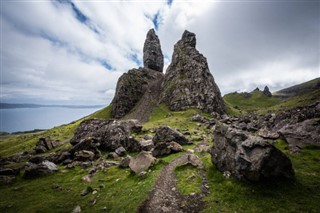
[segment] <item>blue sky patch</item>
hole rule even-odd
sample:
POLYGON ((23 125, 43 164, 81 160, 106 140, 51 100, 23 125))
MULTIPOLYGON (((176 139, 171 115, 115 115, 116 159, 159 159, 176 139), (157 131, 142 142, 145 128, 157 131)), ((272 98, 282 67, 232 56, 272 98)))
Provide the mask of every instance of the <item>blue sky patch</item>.
POLYGON ((105 60, 99 60, 100 64, 108 70, 112 70, 112 66, 105 60))
POLYGON ((130 55, 130 59, 135 62, 138 66, 141 66, 142 65, 142 61, 140 60, 139 59, 137 54, 135 53, 130 55))

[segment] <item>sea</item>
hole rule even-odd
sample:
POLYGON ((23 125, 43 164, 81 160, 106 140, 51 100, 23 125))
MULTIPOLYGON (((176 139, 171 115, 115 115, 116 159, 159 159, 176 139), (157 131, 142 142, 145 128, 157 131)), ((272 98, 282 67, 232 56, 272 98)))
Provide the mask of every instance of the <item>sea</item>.
POLYGON ((38 108, 24 108, 4 109, 0 109, 0 132, 9 132, 9 133, 25 131, 31 131, 37 129, 49 129, 63 124, 67 124, 73 121, 80 119, 97 111, 102 108, 77 108, 55 107, 40 107, 38 108))

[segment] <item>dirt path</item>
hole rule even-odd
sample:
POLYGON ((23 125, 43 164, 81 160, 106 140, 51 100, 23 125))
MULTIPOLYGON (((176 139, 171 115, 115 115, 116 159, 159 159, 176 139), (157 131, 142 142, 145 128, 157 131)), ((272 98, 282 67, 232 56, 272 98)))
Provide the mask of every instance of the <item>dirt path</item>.
POLYGON ((166 212, 170 213, 189 212, 198 212, 203 209, 204 209, 205 205, 204 201, 201 200, 209 192, 205 186, 207 184, 204 171, 201 171, 202 182, 201 191, 203 192, 192 195, 182 195, 176 187, 177 185, 177 180, 174 174, 174 170, 176 166, 184 165, 190 161, 188 159, 190 154, 186 153, 170 162, 166 167, 164 167, 161 173, 148 197, 142 204, 138 210, 139 213, 159 213, 166 212))

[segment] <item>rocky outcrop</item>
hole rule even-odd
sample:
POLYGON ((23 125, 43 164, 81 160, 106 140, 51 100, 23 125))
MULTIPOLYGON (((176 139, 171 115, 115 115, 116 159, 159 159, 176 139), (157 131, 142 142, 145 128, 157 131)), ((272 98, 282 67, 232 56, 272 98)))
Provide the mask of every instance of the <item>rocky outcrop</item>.
POLYGON ((163 55, 161 49, 160 41, 158 37, 155 33, 154 29, 150 29, 148 33, 144 44, 143 53, 143 59, 144 67, 147 68, 157 71, 162 72, 163 70, 164 62, 163 55))
POLYGON ((97 148, 101 150, 114 151, 118 148, 121 147, 125 148, 128 151, 139 151, 135 149, 139 142, 135 140, 130 135, 134 132, 140 132, 142 127, 140 123, 136 120, 109 120, 91 119, 82 121, 70 142, 74 147, 71 148, 69 152, 73 155, 77 151, 84 150, 93 151, 97 148), (136 142, 137 144, 132 144, 136 142))
POLYGON ((35 149, 36 153, 43 153, 56 147, 59 145, 59 141, 55 140, 52 140, 44 138, 39 138, 39 140, 36 144, 36 145, 35 149))
POLYGON ((164 76, 162 72, 163 68, 163 56, 159 39, 152 28, 147 34, 147 37, 144 44, 143 53, 144 68, 134 69, 130 70, 121 76, 118 81, 114 98, 112 102, 112 111, 111 113, 113 118, 121 118, 130 113, 130 116, 125 118, 137 119, 141 121, 147 121, 153 107, 158 104, 158 102, 161 90, 161 86, 164 76))
POLYGON ((136 111, 136 119, 144 120, 146 119, 139 119, 140 117, 145 118, 144 115, 148 115, 151 111, 153 106, 157 104, 159 97, 162 83, 163 79, 163 74, 152 70, 147 68, 131 69, 126 73, 121 76, 118 81, 114 98, 112 102, 112 117, 117 118, 121 118, 130 112, 136 111))
POLYGON ((197 108, 209 112, 214 112, 223 113, 225 112, 223 100, 219 89, 215 82, 213 77, 209 70, 206 58, 196 50, 196 38, 195 34, 188 31, 185 31, 182 36, 181 40, 175 44, 171 63, 166 72, 163 84, 161 98, 161 102, 166 103, 171 110, 182 110, 190 108, 197 108))
POLYGON ((234 129, 222 124, 217 124, 214 134, 214 145, 211 151, 212 163, 216 165, 217 169, 221 171, 232 175, 242 181, 249 181, 254 182, 277 178, 294 178, 294 171, 290 159, 282 152, 276 148, 270 143, 259 137, 249 135, 239 130, 234 129))
POLYGON ((272 94, 269 90, 268 86, 265 86, 264 91, 263 89, 263 94, 268 97, 272 97, 272 94))

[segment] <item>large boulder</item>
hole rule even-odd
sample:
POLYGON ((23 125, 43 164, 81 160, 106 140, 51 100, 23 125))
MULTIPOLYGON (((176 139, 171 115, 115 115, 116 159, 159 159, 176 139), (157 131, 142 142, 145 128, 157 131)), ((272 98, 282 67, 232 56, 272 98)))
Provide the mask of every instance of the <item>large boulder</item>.
POLYGON ((181 40, 175 44, 171 62, 166 72, 161 95, 160 102, 165 103, 169 106, 170 109, 176 111, 191 108, 197 108, 209 112, 217 112, 222 115, 225 111, 224 103, 219 89, 209 69, 206 58, 196 50, 196 38, 195 34, 188 31, 185 31, 182 36, 181 40))
POLYGON ((229 172, 238 179, 242 181, 249 181, 254 182, 277 178, 294 178, 294 171, 290 160, 286 155, 271 144, 259 137, 248 135, 242 131, 231 128, 223 124, 218 124, 214 132, 214 145, 211 150, 211 156, 212 162, 217 168, 219 170, 223 172, 229 172))
POLYGON ((34 178, 45 175, 50 174, 52 174, 58 171, 58 169, 57 165, 49 161, 43 161, 42 163, 36 164, 29 162, 26 164, 24 177, 27 178, 34 178))
POLYGON ((189 143, 189 141, 183 134, 176 130, 168 126, 162 126, 158 128, 157 127, 155 136, 153 138, 155 145, 160 142, 176 142, 181 145, 185 145, 189 143))
POLYGON ((142 151, 137 155, 131 158, 130 161, 129 166, 131 170, 137 174, 139 174, 144 171, 146 171, 152 166, 156 163, 156 158, 155 158, 148 152, 142 151))
POLYGON ((144 67, 157 71, 161 72, 163 71, 164 61, 163 55, 161 49, 160 41, 158 37, 155 33, 154 29, 150 29, 147 34, 147 36, 144 44, 143 53, 143 59, 144 67))
POLYGON ((142 125, 136 120, 106 120, 94 119, 90 119, 82 122, 79 126, 70 142, 74 146, 68 151, 73 155, 76 151, 85 150, 93 151, 97 148, 101 150, 114 151, 118 148, 122 146, 128 151, 137 151, 136 148, 139 144, 139 142, 135 140, 130 136, 133 132, 137 132, 141 131, 142 125), (138 143, 136 145, 132 143, 138 143))
POLYGON ((156 157, 159 156, 167 155, 169 154, 183 151, 183 147, 179 144, 175 142, 158 142, 155 146, 153 150, 152 151, 152 155, 156 157))

